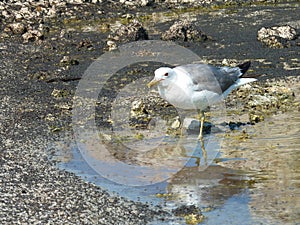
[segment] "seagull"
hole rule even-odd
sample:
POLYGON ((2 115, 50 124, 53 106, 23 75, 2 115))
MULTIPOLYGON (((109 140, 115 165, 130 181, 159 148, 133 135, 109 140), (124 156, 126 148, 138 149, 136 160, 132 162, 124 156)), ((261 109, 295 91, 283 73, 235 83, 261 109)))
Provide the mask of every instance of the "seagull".
POLYGON ((256 81, 257 79, 253 77, 245 77, 244 75, 251 65, 250 60, 235 67, 226 67, 228 66, 217 67, 210 65, 201 63, 199 64, 190 64, 178 66, 174 68, 165 67, 161 67, 155 70, 155 77, 146 85, 150 88, 153 86, 158 86, 158 91, 160 96, 174 106, 183 109, 192 109, 197 110, 201 125, 198 139, 202 140, 203 136, 202 134, 205 117, 204 110, 210 106, 224 100, 232 90, 248 83, 256 81))

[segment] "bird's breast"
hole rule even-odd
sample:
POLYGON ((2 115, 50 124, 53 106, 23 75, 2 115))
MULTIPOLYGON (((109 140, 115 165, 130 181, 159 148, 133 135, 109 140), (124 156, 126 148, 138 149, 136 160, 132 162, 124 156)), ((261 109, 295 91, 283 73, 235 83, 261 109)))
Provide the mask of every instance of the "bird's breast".
POLYGON ((170 85, 166 87, 160 87, 158 88, 160 96, 174 106, 179 108, 186 109, 194 109, 196 108, 192 100, 192 96, 193 94, 188 87, 180 86, 180 87, 175 84, 174 85, 170 85))
POLYGON ((159 87, 159 92, 160 96, 174 106, 183 109, 198 109, 203 110, 219 101, 223 98, 223 96, 211 91, 204 90, 202 91, 198 91, 193 89, 193 86, 185 85, 187 86, 168 85, 170 86, 159 87))

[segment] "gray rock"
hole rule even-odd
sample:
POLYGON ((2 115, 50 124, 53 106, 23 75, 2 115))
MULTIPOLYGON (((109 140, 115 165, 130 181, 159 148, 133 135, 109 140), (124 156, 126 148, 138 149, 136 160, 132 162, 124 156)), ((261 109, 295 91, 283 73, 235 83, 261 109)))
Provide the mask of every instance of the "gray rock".
POLYGON ((63 57, 60 61, 60 65, 62 66, 77 65, 79 64, 78 60, 75 59, 70 57, 71 56, 63 56, 63 57))
POLYGON ((132 102, 132 105, 130 115, 130 121, 131 125, 137 128, 143 128, 147 127, 151 119, 147 111, 146 112, 145 103, 141 100, 140 99, 132 102))
POLYGON ((138 0, 140 1, 132 0, 119 0, 119 2, 125 4, 127 6, 139 7, 151 5, 153 2, 154 4, 154 0, 138 0))
POLYGON ((108 50, 111 51, 119 49, 118 48, 118 47, 115 41, 109 40, 106 42, 108 50))
POLYGON ((28 31, 22 35, 24 42, 25 43, 41 40, 45 37, 44 36, 39 30, 30 30, 28 31))
POLYGON ((287 40, 279 37, 273 36, 269 36, 271 37, 261 39, 260 41, 265 44, 265 45, 270 47, 273 48, 281 48, 288 47, 288 43, 287 40))
POLYGON ((288 47, 289 45, 289 41, 296 39, 298 35, 296 29, 288 25, 284 25, 286 26, 275 26, 268 28, 263 27, 259 30, 257 35, 257 39, 266 45, 273 48, 279 48, 288 47))
POLYGON ((128 24, 127 26, 125 25, 120 25, 122 26, 113 33, 108 36, 108 41, 121 42, 121 43, 130 41, 147 40, 148 40, 148 34, 146 30, 139 21, 135 20, 133 20, 132 23, 128 24))
POLYGON ((173 129, 179 128, 178 122, 177 113, 176 109, 167 102, 161 98, 156 95, 150 94, 140 99, 137 99, 132 102, 130 116, 130 123, 132 127, 141 128, 146 128, 152 125, 148 123, 154 122, 156 117, 158 117, 166 121, 168 126, 173 129))
POLYGON ((296 38, 297 34, 296 30, 292 27, 288 25, 284 26, 275 26, 268 28, 264 28, 266 27, 261 28, 258 32, 258 38, 261 39, 271 36, 277 36, 288 40, 292 40, 296 38))
MULTIPOLYGON (((185 118, 183 122, 182 128, 186 129, 186 130, 188 134, 199 134, 201 124, 200 121, 193 118, 185 118)), ((203 130, 205 133, 209 133, 211 129, 212 125, 210 122, 204 122, 203 130)))
POLYGON ((208 39, 208 36, 202 32, 203 31, 197 29, 192 23, 186 20, 182 21, 176 21, 167 31, 162 34, 161 39, 163 40, 174 41, 178 40, 185 41, 204 41, 208 39))

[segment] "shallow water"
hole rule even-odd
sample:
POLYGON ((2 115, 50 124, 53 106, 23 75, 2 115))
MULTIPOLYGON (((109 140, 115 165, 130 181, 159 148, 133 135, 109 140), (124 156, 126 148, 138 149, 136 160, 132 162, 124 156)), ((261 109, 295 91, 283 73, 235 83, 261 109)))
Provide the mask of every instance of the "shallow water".
MULTIPOLYGON (((155 205, 161 205, 166 209, 172 209, 181 205, 195 205, 205 210, 209 208, 208 212, 203 212, 206 217, 204 224, 255 224, 259 223, 268 224, 296 224, 300 222, 300 159, 300 143, 299 138, 300 128, 300 112, 289 112, 282 114, 275 115, 258 124, 244 127, 250 138, 242 139, 234 138, 242 132, 239 130, 230 132, 228 136, 220 141, 212 137, 206 136, 206 141, 210 138, 210 147, 206 149, 208 153, 208 168, 204 164, 200 146, 195 144, 194 139, 189 137, 183 145, 196 157, 189 160, 190 155, 186 155, 186 165, 169 178, 160 182, 145 186, 126 186, 104 178, 93 170, 86 162, 75 145, 71 150, 58 145, 54 148, 65 149, 65 152, 61 151, 55 153, 53 157, 58 161, 59 168, 73 172, 84 179, 127 198, 137 201, 146 202, 155 205), (200 168, 195 162, 197 157, 201 157, 200 168), (188 145, 189 140, 192 144, 188 145)), ((174 154, 172 156, 176 162, 178 155, 174 154)), ((157 159, 157 164, 161 164, 161 159, 157 159)), ((155 161, 151 162, 155 165, 155 161)))
POLYGON ((300 112, 291 112, 283 114, 276 115, 253 127, 248 131, 252 137, 244 142, 224 141, 222 148, 222 158, 244 158, 244 160, 226 160, 219 164, 227 168, 232 168, 241 170, 245 172, 251 181, 251 186, 248 193, 249 198, 248 207, 252 217, 258 220, 262 218, 272 223, 280 224, 285 223, 295 224, 300 222, 300 216, 299 212, 300 208, 300 162, 299 158, 300 154, 300 141, 299 137, 300 131, 300 112))

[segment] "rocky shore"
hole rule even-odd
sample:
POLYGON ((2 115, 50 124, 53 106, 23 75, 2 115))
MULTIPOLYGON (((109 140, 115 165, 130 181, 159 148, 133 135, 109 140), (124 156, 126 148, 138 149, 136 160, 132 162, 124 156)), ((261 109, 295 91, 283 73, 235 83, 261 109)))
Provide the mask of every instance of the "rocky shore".
MULTIPOLYGON (((60 170, 48 159, 46 151, 54 140, 66 139, 67 143, 72 135, 72 100, 79 80, 90 63, 107 51, 117 49, 120 44, 132 41, 152 39, 173 41, 195 51, 204 61, 215 64, 230 64, 239 61, 249 60, 253 61, 252 73, 267 74, 261 78, 261 82, 270 79, 280 80, 280 87, 285 84, 284 79, 290 80, 289 85, 299 81, 293 77, 298 77, 300 68, 299 55, 299 35, 300 23, 296 12, 299 2, 289 1, 255 1, 175 1, 171 0, 161 1, 144 0, 140 1, 123 0, 117 1, 95 0, 88 1, 78 0, 60 1, 62 0, 29 1, 12 0, 0 2, 0 77, 1 83, 0 94, 1 100, 0 109, 0 193, 1 197, 0 208, 0 224, 145 224, 156 219, 162 223, 175 215, 158 207, 131 201, 111 194, 94 185, 84 181, 72 173, 60 170), (156 12, 169 12, 170 8, 177 15, 184 14, 183 18, 166 17, 165 21, 156 21, 150 16, 156 12), (114 26, 123 21, 123 28, 118 31, 114 26), (288 12, 287 20, 280 16, 288 12), (278 31, 284 26, 284 34, 278 31), (284 5, 278 3, 292 3, 284 5)), ((274 91, 268 82, 268 91, 261 92, 257 86, 256 95, 251 99, 254 106, 246 105, 246 109, 257 107, 256 97, 272 105, 272 114, 277 106, 283 110, 288 110, 284 103, 290 107, 300 107, 292 103, 293 93, 292 89, 279 88, 274 91), (283 99, 279 102, 273 99, 279 96, 283 99), (262 99, 259 94, 269 99, 262 99)), ((242 94, 249 93, 246 87, 232 97, 235 102, 239 96, 241 102, 246 97, 242 94)))

